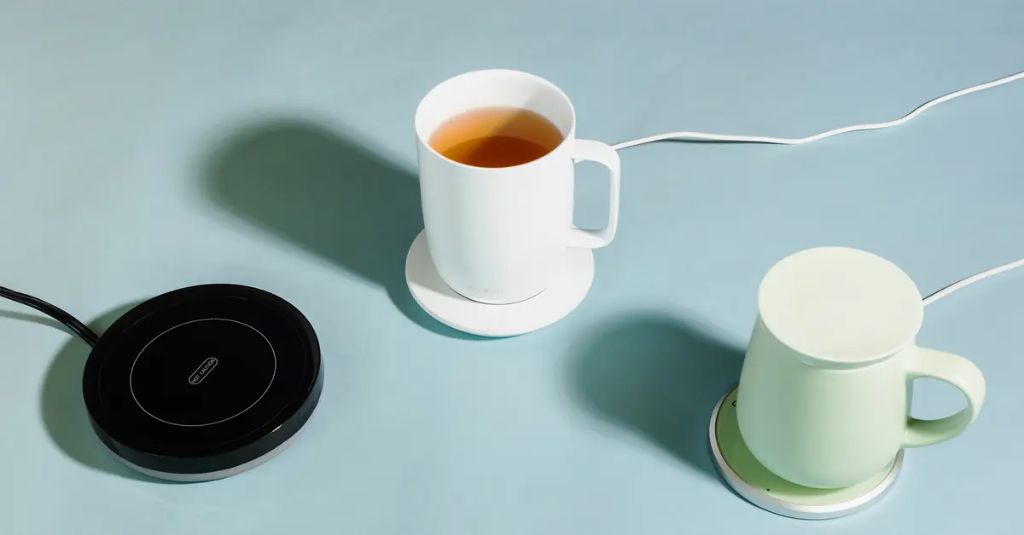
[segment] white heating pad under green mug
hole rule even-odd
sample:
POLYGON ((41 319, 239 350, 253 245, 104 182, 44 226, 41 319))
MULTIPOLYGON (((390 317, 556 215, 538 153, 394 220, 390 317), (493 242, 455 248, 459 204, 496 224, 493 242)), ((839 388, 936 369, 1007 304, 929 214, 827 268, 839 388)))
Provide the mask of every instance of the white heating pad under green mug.
POLYGON ((758 299, 758 316, 742 369, 737 402, 737 417, 741 436, 753 455, 769 470, 787 480, 807 487, 832 488, 851 486, 873 476, 890 464, 901 448, 928 445, 957 436, 977 417, 985 397, 985 380, 979 369, 964 357, 916 346, 915 339, 924 318, 920 292, 907 274, 891 262, 870 253, 850 248, 829 247, 800 251, 775 264, 761 282, 758 299), (951 416, 934 421, 909 417, 912 379, 929 376, 952 384, 964 393, 968 406, 951 416))

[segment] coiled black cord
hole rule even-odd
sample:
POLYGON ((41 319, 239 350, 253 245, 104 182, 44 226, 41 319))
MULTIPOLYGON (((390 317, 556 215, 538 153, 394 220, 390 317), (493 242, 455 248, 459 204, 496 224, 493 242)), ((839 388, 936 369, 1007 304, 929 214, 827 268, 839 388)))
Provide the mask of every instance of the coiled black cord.
POLYGON ((32 308, 60 322, 91 346, 95 346, 99 339, 98 335, 86 325, 64 310, 41 299, 0 286, 0 297, 5 298, 32 308))

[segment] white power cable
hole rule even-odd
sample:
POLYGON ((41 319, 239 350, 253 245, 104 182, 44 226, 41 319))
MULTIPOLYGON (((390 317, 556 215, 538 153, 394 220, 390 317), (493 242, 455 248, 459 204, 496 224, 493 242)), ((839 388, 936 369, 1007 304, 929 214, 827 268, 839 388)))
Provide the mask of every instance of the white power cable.
POLYGON ((806 137, 794 138, 724 134, 684 131, 664 133, 618 143, 612 146, 615 151, 649 143, 664 141, 710 141, 744 143, 798 145, 809 143, 837 135, 858 131, 882 129, 903 124, 909 121, 932 107, 956 98, 976 92, 985 90, 1015 81, 1024 79, 1024 71, 953 92, 930 100, 920 105, 901 118, 885 122, 861 124, 837 128, 806 137))
POLYGON ((967 286, 991 277, 1017 268, 1024 267, 1024 258, 1023 258, 990 269, 965 278, 934 292, 923 299, 923 304, 926 306, 935 302, 967 286))
MULTIPOLYGON (((928 100, 900 118, 884 122, 853 125, 837 128, 806 137, 794 138, 724 134, 686 131, 664 133, 618 143, 612 146, 616 151, 644 144, 663 141, 701 141, 768 144, 796 145, 809 143, 837 135, 858 131, 883 129, 904 124, 933 107, 943 103, 972 93, 989 89, 1015 81, 1024 79, 1024 71, 963 89, 928 100)), ((981 272, 956 282, 933 293, 922 299, 925 306, 929 305, 969 285, 999 274, 1024 266, 1024 258, 981 272)))

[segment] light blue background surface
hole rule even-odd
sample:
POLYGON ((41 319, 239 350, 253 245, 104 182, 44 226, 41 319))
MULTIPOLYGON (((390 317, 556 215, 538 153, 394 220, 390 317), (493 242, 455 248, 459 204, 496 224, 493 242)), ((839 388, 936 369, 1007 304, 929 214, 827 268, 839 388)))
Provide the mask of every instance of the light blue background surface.
MULTIPOLYGON (((135 477, 104 451, 88 427, 78 387, 88 348, 17 305, 0 303, 1 532, 6 533, 575 533, 598 534, 755 533, 1010 533, 1020 518, 1024 397, 1024 272, 1002 276, 929 307, 920 343, 968 355, 987 373, 990 396, 981 418, 965 435, 949 443, 909 452, 907 468, 886 500, 860 515, 823 524, 783 519, 749 506, 719 483, 706 452, 705 429, 712 404, 736 378, 755 311, 755 291, 761 275, 780 257, 803 248, 834 243, 873 250, 905 268, 925 293, 968 274, 1024 255, 1024 83, 948 103, 899 129, 843 137, 804 147, 686 144, 646 146, 623 152, 622 225, 614 245, 597 253, 597 277, 582 308, 552 328, 510 340, 466 340, 430 321, 408 298, 402 277, 403 253, 420 226, 411 115, 420 96, 434 84, 461 71, 490 67, 520 68, 551 79, 575 99, 581 136, 610 142, 675 129, 800 136, 840 125, 898 117, 927 98, 1024 68, 1024 3, 943 1, 911 6, 879 1, 850 3, 529 1, 191 2, 2 2, 0 12, 0 283, 48 298, 101 327, 124 306, 177 287, 208 282, 241 282, 277 292, 305 311, 319 332, 328 374, 320 408, 302 438, 285 454, 253 472, 210 484, 168 485, 135 477)), ((928 384, 918 390, 916 413, 937 417, 960 402, 949 389, 928 384)), ((592 209, 602 185, 598 168, 582 169, 581 194, 592 209)))

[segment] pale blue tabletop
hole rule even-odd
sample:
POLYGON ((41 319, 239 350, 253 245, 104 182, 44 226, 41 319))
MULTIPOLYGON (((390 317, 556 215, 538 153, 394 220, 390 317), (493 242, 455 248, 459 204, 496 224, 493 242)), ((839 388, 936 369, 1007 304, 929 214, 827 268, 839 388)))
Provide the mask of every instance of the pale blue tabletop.
MULTIPOLYGON (((707 452, 705 431, 712 405, 737 378, 761 276, 776 260, 799 249, 828 244, 856 246, 886 256, 907 270, 925 293, 984 268, 1024 256, 1024 82, 950 102, 897 129, 851 135, 801 147, 662 143, 623 151, 622 220, 617 240, 596 255, 598 275, 581 308, 551 328, 517 338, 484 340, 461 336, 431 321, 409 298, 402 274, 404 253, 421 226, 411 114, 421 94, 446 77, 476 68, 509 67, 538 73, 564 88, 577 106, 580 136, 609 142, 677 129, 801 136, 840 125, 898 117, 929 97, 1024 69, 1024 4, 1012 0, 899 5, 886 1, 789 5, 782 2, 467 1, 15 2, 0 3, 0 283, 54 301, 101 328, 132 303, 178 287, 209 282, 245 283, 278 293, 304 311, 319 332, 327 372, 321 406, 299 441, 272 462, 237 477, 205 484, 166 484, 133 475, 104 450, 89 428, 79 390, 88 347, 17 304, 0 303, 1 533, 351 533, 355 534, 1008 533, 1020 518, 1024 397, 1024 271, 995 278, 929 307, 920 343, 967 355, 987 373, 990 397, 978 422, 956 441, 908 452, 906 469, 886 499, 862 514, 821 524, 781 518, 747 505, 719 482, 707 452)), ((917 414, 936 417, 957 407, 959 395, 928 383, 917 390, 917 414)), ((582 222, 593 221, 603 176, 596 166, 581 167, 582 222)))

